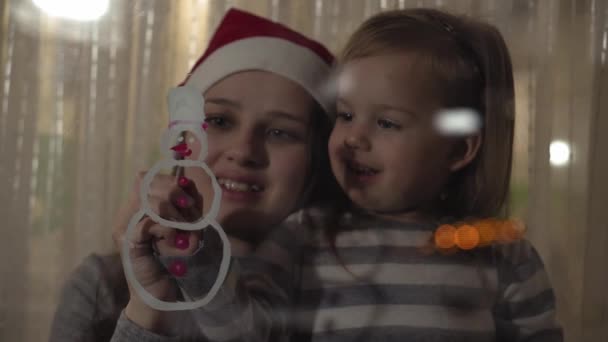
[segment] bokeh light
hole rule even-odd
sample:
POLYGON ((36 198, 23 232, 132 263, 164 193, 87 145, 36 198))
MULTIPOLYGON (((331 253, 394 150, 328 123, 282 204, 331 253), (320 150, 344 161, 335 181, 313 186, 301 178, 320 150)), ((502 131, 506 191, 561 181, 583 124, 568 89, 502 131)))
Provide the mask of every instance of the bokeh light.
POLYGON ((550 161, 551 165, 559 167, 569 164, 571 151, 570 146, 566 141, 556 140, 550 143, 550 161))
POLYGON ((34 4, 49 15, 79 21, 88 21, 97 20, 107 12, 109 5, 109 0, 40 0, 33 0, 34 4))
POLYGON ((513 242, 522 238, 525 231, 525 227, 522 221, 512 219, 505 221, 499 225, 499 241, 501 242, 508 243, 513 242))
POLYGON ((478 246, 480 239, 480 235, 478 230, 476 227, 469 225, 461 225, 456 231, 454 236, 455 244, 461 249, 466 250, 470 250, 478 246))
POLYGON ((479 234, 479 245, 483 247, 488 245, 492 243, 496 239, 497 235, 496 228, 497 221, 495 220, 485 219, 487 220, 481 220, 474 223, 474 226, 477 227, 479 234))
POLYGON ((449 250, 470 250, 480 247, 486 247, 493 244, 502 244, 514 242, 523 238, 526 230, 525 224, 520 220, 516 219, 502 220, 491 218, 480 220, 476 220, 472 222, 461 222, 454 225, 446 224, 439 226, 434 234, 435 247, 441 251, 449 250))
POLYGON ((454 226, 445 224, 441 226, 436 230, 435 235, 435 243, 437 247, 443 249, 447 249, 451 248, 455 246, 455 235, 456 229, 454 226))
POLYGON ((436 115, 434 121, 435 127, 440 134, 452 136, 464 136, 473 134, 479 131, 481 124, 481 119, 479 115, 475 110, 468 108, 452 108, 439 111, 436 115))

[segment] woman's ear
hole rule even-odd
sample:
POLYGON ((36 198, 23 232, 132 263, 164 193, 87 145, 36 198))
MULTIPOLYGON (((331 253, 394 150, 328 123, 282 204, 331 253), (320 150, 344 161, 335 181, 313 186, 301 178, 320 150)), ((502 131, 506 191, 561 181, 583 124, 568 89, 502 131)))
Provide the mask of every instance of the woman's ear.
POLYGON ((450 164, 450 171, 454 172, 462 169, 466 166, 472 162, 477 155, 479 151, 481 145, 482 139, 480 135, 476 133, 476 135, 469 136, 457 143, 455 147, 453 156, 452 160, 450 164))

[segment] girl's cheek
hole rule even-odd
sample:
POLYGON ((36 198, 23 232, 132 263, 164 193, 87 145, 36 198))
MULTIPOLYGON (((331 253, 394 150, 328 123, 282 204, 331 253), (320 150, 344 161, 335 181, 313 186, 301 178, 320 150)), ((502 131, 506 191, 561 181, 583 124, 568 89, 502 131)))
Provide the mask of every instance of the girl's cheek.
POLYGON ((334 158, 334 154, 338 153, 342 145, 340 143, 340 136, 339 132, 335 129, 333 130, 331 134, 329 140, 328 146, 328 150, 330 157, 330 158, 334 158))

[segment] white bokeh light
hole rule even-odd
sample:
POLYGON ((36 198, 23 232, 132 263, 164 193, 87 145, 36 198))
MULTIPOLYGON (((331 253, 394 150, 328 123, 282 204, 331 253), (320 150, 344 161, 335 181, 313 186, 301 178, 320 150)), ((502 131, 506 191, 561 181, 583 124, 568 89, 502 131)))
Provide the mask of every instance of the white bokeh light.
POLYGON ((34 4, 49 15, 73 20, 84 21, 90 21, 98 19, 107 12, 109 5, 109 0, 33 0, 34 4))
POLYGON ((437 113, 434 121, 435 127, 441 134, 453 136, 464 136, 473 134, 479 131, 481 124, 481 119, 479 115, 475 110, 468 108, 453 108, 441 110, 437 113))
POLYGON ((550 143, 550 161, 551 165, 556 166, 563 166, 567 165, 570 161, 570 153, 571 155, 570 145, 566 142, 560 140, 556 140, 550 143))

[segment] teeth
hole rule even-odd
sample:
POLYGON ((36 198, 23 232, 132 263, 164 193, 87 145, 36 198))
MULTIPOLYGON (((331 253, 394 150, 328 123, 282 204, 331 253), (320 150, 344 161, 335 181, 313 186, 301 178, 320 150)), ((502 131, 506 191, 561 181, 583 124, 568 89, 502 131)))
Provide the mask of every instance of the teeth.
POLYGON ((257 192, 261 191, 261 187, 259 185, 255 184, 251 184, 243 183, 228 179, 227 179, 222 178, 218 179, 219 184, 229 190, 236 191, 246 192, 249 191, 253 192, 257 192))
POLYGON ((351 163, 349 163, 349 167, 353 170, 358 173, 368 174, 369 175, 374 174, 377 172, 373 169, 361 166, 357 164, 351 163))

